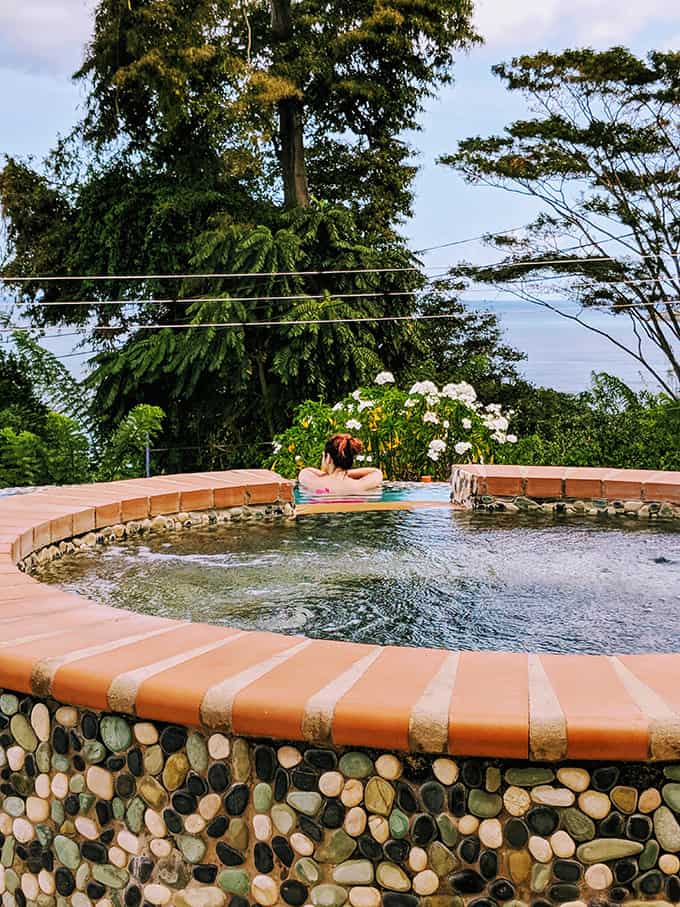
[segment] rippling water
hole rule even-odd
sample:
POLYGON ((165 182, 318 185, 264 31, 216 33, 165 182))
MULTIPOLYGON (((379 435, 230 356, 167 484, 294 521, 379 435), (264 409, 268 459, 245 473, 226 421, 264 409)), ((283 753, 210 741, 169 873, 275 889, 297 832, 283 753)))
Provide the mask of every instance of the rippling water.
POLYGON ((105 603, 147 613, 254 629, 302 633, 309 636, 374 643, 470 649, 596 653, 680 650, 680 531, 666 527, 641 528, 634 521, 609 522, 453 512, 447 509, 429 509, 412 512, 396 511, 306 517, 284 524, 237 524, 171 535, 144 536, 136 541, 74 555, 52 564, 42 578, 105 603))

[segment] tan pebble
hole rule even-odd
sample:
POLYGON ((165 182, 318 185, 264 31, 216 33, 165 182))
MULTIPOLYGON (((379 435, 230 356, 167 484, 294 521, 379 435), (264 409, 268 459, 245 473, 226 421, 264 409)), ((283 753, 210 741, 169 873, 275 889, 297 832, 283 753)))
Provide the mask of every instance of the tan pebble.
POLYGON ((216 760, 228 758, 230 752, 230 743, 227 737, 218 733, 210 736, 208 740, 208 750, 211 757, 216 760))
POLYGON ((663 854, 658 861, 658 866, 664 874, 671 875, 677 873, 680 869, 680 859, 674 854, 663 854))
POLYGON ((40 889, 45 895, 53 895, 55 892, 55 882, 54 875, 43 868, 38 875, 38 881, 40 889))
POLYGON ((24 873, 21 876, 21 890, 29 901, 35 901, 37 898, 40 890, 37 877, 31 873, 24 873))
POLYGON ((293 833, 290 837, 290 844, 295 852, 303 856, 310 856, 315 849, 314 844, 310 838, 301 833, 293 833))
POLYGON ((340 795, 344 786, 344 778, 341 773, 334 771, 330 771, 321 775, 318 786, 321 793, 328 797, 336 797, 340 795))
POLYGON ((529 850, 531 854, 538 862, 545 863, 549 862, 551 860, 553 853, 549 842, 544 838, 537 836, 530 836, 528 844, 529 850))
POLYGON ((16 746, 12 746, 7 749, 7 759, 10 769, 14 771, 20 771, 24 765, 26 756, 26 752, 22 747, 16 746))
POLYGON ((156 857, 161 858, 169 857, 172 851, 172 845, 169 840, 161 838, 153 838, 151 841, 149 846, 151 851, 156 857))
POLYGON ((104 897, 97 901, 95 907, 113 907, 113 902, 108 898, 104 897))
POLYGON ((0 813, 0 833, 6 836, 12 833, 12 818, 5 813, 0 813))
POLYGON ((159 813, 149 808, 145 810, 144 819, 145 824, 150 833, 155 837, 165 837, 167 830, 165 822, 160 813, 159 813))
POLYGON ((302 761, 302 756, 299 750, 292 746, 281 746, 277 752, 277 756, 279 763, 283 768, 288 769, 295 767, 302 761))
POLYGON ((378 774, 382 777, 388 780, 396 780, 402 775, 402 764, 400 759, 393 755, 389 754, 383 754, 375 761, 375 767, 378 774))
POLYGON ((594 819, 603 819, 608 815, 611 809, 611 802, 609 798, 606 794, 592 790, 589 790, 580 794, 578 798, 578 805, 582 812, 594 819))
POLYGON ((363 784, 357 779, 348 779, 344 786, 340 798, 342 803, 348 808, 359 805, 363 799, 363 784))
POLYGON ((97 825, 93 820, 83 816, 77 816, 74 821, 75 827, 78 833, 89 840, 94 840, 99 837, 99 830, 97 825))
POLYGON ((278 902, 278 887, 275 881, 271 877, 264 875, 257 875, 252 879, 251 886, 251 893, 254 900, 263 907, 272 907, 278 902))
POLYGON ((479 826, 479 819, 476 817, 469 814, 461 817, 458 822, 458 829, 461 835, 468 835, 476 833, 479 826))
POLYGON ((586 869, 584 877, 586 883, 592 890, 601 891, 609 888, 613 882, 613 875, 611 870, 606 864, 600 863, 591 865, 586 869))
POLYGON ((28 819, 35 823, 41 823, 46 821, 49 816, 49 804, 47 800, 39 797, 29 796, 26 800, 26 814, 28 819))
POLYGON ((432 767, 435 776, 439 782, 447 786, 454 784, 457 780, 459 776, 459 768, 456 762, 448 758, 440 757, 435 760, 432 767))
POLYGON ((560 858, 568 858, 572 857, 576 849, 576 844, 569 834, 563 830, 559 830, 552 835, 549 840, 553 851, 555 855, 560 858))
POLYGON ((69 792, 69 781, 67 776, 63 773, 58 773, 53 776, 51 783, 51 791, 55 798, 60 800, 65 798, 69 792))
POLYGON ((349 900, 352 907, 380 907, 382 901, 380 891, 372 886, 355 886, 350 889, 349 900))
POLYGON ((588 787, 590 783, 590 775, 585 769, 574 767, 564 767, 557 770, 557 780, 566 787, 578 793, 584 792, 588 787))
POLYGON ((30 721, 32 727, 36 735, 41 742, 45 742, 50 738, 51 721, 49 712, 46 705, 41 702, 37 702, 34 706, 31 712, 30 721))
POLYGON ((252 820, 253 824, 253 829, 256 840, 261 841, 266 841, 272 836, 272 824, 269 816, 259 814, 254 816, 252 820))
POLYGON ((221 806, 221 797, 217 794, 213 793, 202 797, 198 805, 198 813, 207 821, 209 821, 219 813, 221 806))
POLYGON ((198 814, 190 814, 184 821, 184 827, 186 832, 193 835, 199 835, 205 828, 207 823, 203 817, 198 814))
POLYGON ((480 840, 485 847, 493 849, 498 849, 503 844, 503 832, 501 824, 499 820, 495 818, 485 819, 480 823, 478 831, 480 840))
POLYGON ((527 850, 511 851, 508 857, 508 862, 510 877, 516 883, 520 883, 529 878, 532 864, 532 859, 527 850))
POLYGON ((127 865, 128 857, 126 853, 119 847, 113 846, 109 849, 108 854, 109 862, 118 868, 123 868, 127 865))
POLYGON ((72 895, 71 900, 72 907, 91 907, 91 902, 85 893, 81 891, 77 891, 72 895))
POLYGON ((641 792, 638 803, 638 808, 641 813, 650 813, 656 810, 661 804, 661 796, 658 790, 654 788, 649 788, 641 792))
POLYGON ((375 815, 371 815, 368 820, 368 824, 372 837, 379 843, 383 844, 390 838, 390 833, 388 821, 383 817, 375 815))
POLYGON ((566 788, 554 788, 548 785, 543 785, 532 788, 531 793, 531 798, 534 803, 556 807, 568 807, 573 805, 575 801, 575 793, 566 788))
POLYGON ((615 806, 622 812, 628 814, 635 812, 638 800, 638 792, 634 787, 619 785, 610 790, 610 797, 615 806))
POLYGON ((143 745, 153 745, 157 743, 159 738, 158 732, 154 724, 147 722, 139 722, 134 725, 133 730, 134 736, 137 742, 143 745))
POLYGON ((150 903, 154 905, 164 905, 169 903, 172 896, 171 890, 163 884, 153 883, 145 886, 143 890, 144 898, 150 903))
POLYGON ((531 797, 527 790, 514 786, 508 787, 503 796, 503 800, 506 811, 511 815, 516 817, 524 815, 531 806, 531 797))
POLYGON ((126 829, 122 829, 118 834, 116 839, 118 846, 128 853, 135 855, 139 854, 141 847, 141 843, 139 838, 131 832, 126 829))
POLYGON ((72 707, 63 706, 63 707, 58 708, 55 714, 55 718, 56 722, 64 727, 71 728, 77 727, 78 719, 78 713, 76 709, 72 707))
POLYGON ((408 860, 409 866, 413 872, 420 872, 426 869, 428 857, 426 851, 419 847, 412 847, 409 853, 408 860))
POLYGON ((49 798, 50 794, 50 777, 46 774, 39 774, 35 780, 35 792, 38 797, 45 799, 49 798))
POLYGON ((413 889, 417 895, 425 896, 433 894, 439 888, 439 877, 431 870, 426 870, 416 874, 412 882, 413 889))
POLYGON ((86 778, 86 783, 89 790, 99 798, 107 801, 113 799, 114 792, 113 783, 113 778, 110 772, 97 766, 90 766, 87 771, 86 778))
POLYGON ((17 818, 13 820, 12 829, 14 836, 19 843, 26 843, 34 839, 35 833, 33 825, 27 820, 23 818, 17 818))
POLYGON ((345 817, 344 826, 344 830, 353 837, 359 837, 365 830, 367 822, 367 817, 365 812, 360 806, 354 806, 349 809, 345 817))

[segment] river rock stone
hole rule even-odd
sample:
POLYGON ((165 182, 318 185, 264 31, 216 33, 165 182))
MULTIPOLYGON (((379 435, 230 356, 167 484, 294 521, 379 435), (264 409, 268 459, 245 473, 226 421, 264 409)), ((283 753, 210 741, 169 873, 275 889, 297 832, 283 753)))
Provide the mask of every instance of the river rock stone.
POLYGON ((514 767, 505 771, 505 779, 507 784, 522 787, 533 787, 548 784, 553 781, 555 776, 553 770, 548 768, 537 766, 529 766, 527 767, 514 767))
POLYGON ((367 810, 372 813, 384 816, 389 816, 393 806, 395 798, 395 791, 392 785, 388 781, 381 777, 373 777, 368 782, 365 789, 364 798, 367 810))
POLYGON ((392 891, 401 892, 408 892, 411 888, 411 881, 407 874, 395 863, 387 862, 381 862, 376 869, 376 879, 382 887, 392 891))
POLYGON ((373 864, 368 860, 350 860, 337 865, 333 871, 332 876, 334 882, 344 885, 370 885, 373 881, 374 875, 373 864))
POLYGON ((655 812, 653 818, 654 831, 659 843, 664 850, 673 853, 680 852, 680 825, 671 811, 667 806, 660 806, 655 812))
POLYGON ((315 907, 341 907, 347 901, 347 893, 346 889, 336 884, 326 883, 314 887, 311 891, 311 900, 315 907))
POLYGON ((331 834, 326 842, 322 843, 315 851, 314 857, 318 862, 338 864, 348 860, 357 847, 356 840, 349 835, 342 829, 338 829, 331 834))
POLYGON ((103 742, 108 749, 115 753, 124 751, 128 749, 132 742, 132 730, 128 722, 123 718, 116 716, 104 716, 100 722, 100 733, 103 742))
POLYGON ((578 859, 583 863, 590 864, 604 862, 621 858, 635 856, 643 851, 643 845, 639 843, 615 838, 601 838, 582 844, 577 849, 576 854, 578 859))
POLYGON ((468 799, 468 808, 473 815, 479 818, 491 818, 495 817, 501 812, 503 805, 502 798, 497 794, 489 793, 480 789, 474 789, 470 791, 468 799))
POLYGON ((313 816, 317 814, 322 804, 322 799, 321 795, 315 792, 293 791, 287 795, 286 801, 289 806, 294 810, 308 816, 313 816))

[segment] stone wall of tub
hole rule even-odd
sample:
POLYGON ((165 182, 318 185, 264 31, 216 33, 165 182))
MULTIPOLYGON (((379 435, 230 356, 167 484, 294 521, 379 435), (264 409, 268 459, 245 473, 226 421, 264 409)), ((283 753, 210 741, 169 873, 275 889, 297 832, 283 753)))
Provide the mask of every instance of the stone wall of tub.
POLYGON ((3 907, 137 907, 141 905, 191 907, 247 907, 252 904, 327 907, 465 907, 628 904, 637 907, 680 901, 680 765, 574 764, 555 766, 328 748, 250 740, 88 711, 2 690, 0 694, 0 889, 3 907))

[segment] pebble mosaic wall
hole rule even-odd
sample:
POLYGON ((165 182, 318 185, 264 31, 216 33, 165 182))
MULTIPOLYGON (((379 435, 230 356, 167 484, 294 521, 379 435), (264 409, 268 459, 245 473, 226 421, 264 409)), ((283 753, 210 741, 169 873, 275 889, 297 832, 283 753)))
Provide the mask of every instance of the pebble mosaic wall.
POLYGON ((463 907, 627 904, 635 907, 680 901, 680 765, 606 764, 543 766, 535 764, 320 748, 244 739, 84 710, 0 690, 0 889, 3 907, 165 907, 248 907, 252 904, 327 907, 463 907))

